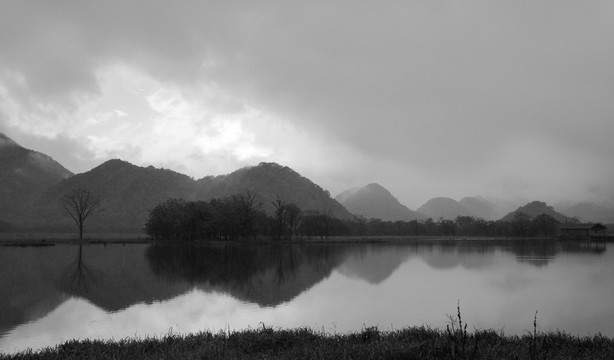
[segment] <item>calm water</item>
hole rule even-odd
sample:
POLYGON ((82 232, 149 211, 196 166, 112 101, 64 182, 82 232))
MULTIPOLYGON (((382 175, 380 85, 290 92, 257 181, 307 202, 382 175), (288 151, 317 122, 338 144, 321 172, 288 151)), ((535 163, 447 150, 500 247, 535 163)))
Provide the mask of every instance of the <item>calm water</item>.
POLYGON ((544 331, 560 329, 578 335, 602 334, 614 337, 614 255, 610 244, 599 247, 555 242, 478 242, 458 241, 399 244, 364 244, 239 247, 221 246, 85 245, 60 245, 48 247, 0 247, 0 351, 6 352, 53 345, 74 338, 111 338, 140 337, 211 330, 255 328, 262 324, 283 328, 305 326, 332 332, 347 332, 374 325, 384 330, 417 325, 444 327, 448 322, 447 314, 454 314, 459 301, 464 319, 474 328, 503 330, 507 334, 522 334, 531 330, 536 310, 539 328, 544 331))

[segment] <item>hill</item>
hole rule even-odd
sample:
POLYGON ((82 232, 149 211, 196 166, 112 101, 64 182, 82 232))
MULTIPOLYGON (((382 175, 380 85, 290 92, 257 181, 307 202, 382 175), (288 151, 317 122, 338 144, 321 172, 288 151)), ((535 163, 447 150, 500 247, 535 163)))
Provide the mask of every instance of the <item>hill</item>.
POLYGON ((90 218, 87 223, 88 231, 117 232, 140 232, 150 210, 159 203, 171 198, 195 199, 196 187, 194 180, 187 176, 170 170, 158 169, 151 166, 147 167, 140 167, 121 160, 110 160, 87 172, 73 176, 51 187, 37 199, 29 204, 28 210, 22 216, 29 221, 24 226, 53 230, 71 230, 72 224, 68 218, 61 210, 60 198, 74 189, 85 187, 100 201, 101 212, 90 218))
POLYGON ((515 204, 511 202, 498 200, 492 200, 484 198, 480 196, 476 196, 472 197, 465 197, 458 202, 460 204, 476 217, 488 220, 494 220, 499 219, 518 206, 520 204, 515 204))
POLYGON ((0 205, 0 219, 12 222, 19 221, 17 214, 27 203, 41 194, 50 187, 73 175, 72 173, 50 157, 42 153, 24 148, 2 133, 0 133, 0 205))
POLYGON ((573 205, 564 207, 562 208, 564 213, 577 218, 583 222, 614 223, 614 209, 609 207, 591 202, 581 202, 573 205))
POLYGON ((418 219, 425 219, 426 216, 411 210, 399 202, 387 189, 376 183, 372 183, 360 188, 350 189, 339 194, 334 198, 344 206, 347 210, 356 215, 360 215, 366 218, 375 218, 387 221, 406 221, 418 219))
POLYGON ((520 207, 516 210, 507 214, 507 215, 500 219, 502 221, 506 221, 508 222, 513 220, 516 212, 521 212, 527 215, 532 219, 542 214, 545 214, 551 216, 562 224, 570 222, 577 222, 569 217, 560 213, 555 211, 553 207, 548 205, 544 202, 534 201, 520 207))
POLYGON ((62 196, 78 188, 87 188, 100 202, 101 211, 86 221, 87 232, 140 232, 152 208, 170 198, 177 198, 187 200, 208 200, 214 198, 222 198, 249 191, 256 193, 258 202, 262 204, 262 208, 271 215, 275 211, 272 202, 278 197, 288 203, 294 203, 304 210, 312 210, 329 213, 334 216, 343 219, 349 219, 353 216, 332 198, 320 187, 291 169, 274 163, 262 163, 257 166, 240 169, 228 175, 204 178, 196 181, 185 175, 169 170, 137 166, 114 158, 87 172, 73 176, 56 184, 29 202, 19 214, 19 226, 44 231, 72 231, 73 223, 62 211, 60 200, 62 196))
POLYGON ((273 201, 278 197, 286 203, 294 203, 304 211, 316 211, 330 214, 338 219, 352 219, 353 217, 343 206, 330 197, 330 193, 300 174, 288 167, 273 163, 263 162, 256 166, 243 168, 226 175, 203 178, 197 181, 199 189, 198 194, 199 199, 208 200, 214 198, 222 198, 248 191, 256 192, 258 202, 262 204, 262 209, 269 214, 274 213, 273 201))
POLYGON ((420 207, 417 211, 433 219, 437 219, 441 218, 450 220, 454 220, 458 216, 477 216, 476 214, 455 200, 445 197, 438 197, 430 200, 420 207))

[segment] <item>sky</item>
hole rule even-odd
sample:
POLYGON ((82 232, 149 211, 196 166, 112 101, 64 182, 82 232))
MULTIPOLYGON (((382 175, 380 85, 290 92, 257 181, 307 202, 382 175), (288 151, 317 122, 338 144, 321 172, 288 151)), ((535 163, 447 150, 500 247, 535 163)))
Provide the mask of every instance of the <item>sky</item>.
POLYGON ((46 153, 75 173, 85 172, 110 159, 119 158, 140 166, 165 167, 197 178, 226 173, 267 160, 288 166, 335 194, 348 188, 376 182, 390 190, 402 203, 414 209, 436 195, 457 199, 478 195, 493 199, 560 201, 593 201, 614 203, 614 11, 614 0, 537 0, 282 1, 170 1, 160 0, 56 1, 0 0, 0 130, 23 146, 46 153))

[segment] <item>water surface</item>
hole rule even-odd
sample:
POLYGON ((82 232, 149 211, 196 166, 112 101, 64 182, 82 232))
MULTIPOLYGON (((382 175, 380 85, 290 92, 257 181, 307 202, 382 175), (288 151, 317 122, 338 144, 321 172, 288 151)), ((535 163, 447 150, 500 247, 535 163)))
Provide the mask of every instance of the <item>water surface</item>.
POLYGON ((143 244, 121 245, 60 245, 45 247, 0 247, 0 352, 51 346, 73 338, 119 339, 201 331, 238 330, 262 325, 287 328, 305 326, 330 332, 357 331, 366 326, 377 326, 383 330, 422 325, 445 327, 459 302, 464 319, 474 328, 503 330, 507 334, 522 334, 531 330, 536 310, 539 329, 544 331, 560 329, 578 335, 602 334, 614 337, 614 256, 609 245, 528 241, 508 242, 462 241, 368 244, 320 244, 248 247, 244 246, 167 246, 143 244))

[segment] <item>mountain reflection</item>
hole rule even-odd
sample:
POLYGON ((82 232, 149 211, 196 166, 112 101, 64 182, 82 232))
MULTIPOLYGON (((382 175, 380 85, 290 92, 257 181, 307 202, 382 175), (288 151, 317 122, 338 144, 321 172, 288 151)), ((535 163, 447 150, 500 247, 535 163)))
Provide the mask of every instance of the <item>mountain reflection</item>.
POLYGON ((34 321, 45 316, 71 297, 81 298, 108 312, 116 312, 140 303, 148 303, 169 300, 195 289, 226 294, 242 301, 269 307, 288 302, 334 274, 376 285, 386 281, 408 261, 421 261, 433 269, 445 271, 459 266, 477 272, 496 268, 501 259, 510 258, 526 266, 544 267, 563 254, 573 254, 574 261, 588 263, 607 252, 605 244, 547 241, 422 241, 363 244, 354 243, 271 245, 161 245, 157 244, 107 245, 62 245, 39 248, 33 247, 0 247, 0 335, 21 324, 34 321))

